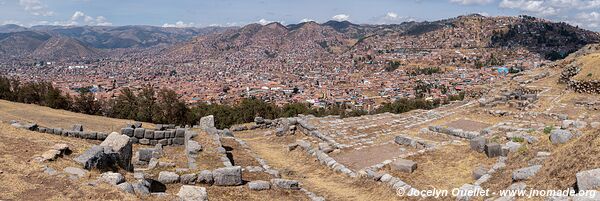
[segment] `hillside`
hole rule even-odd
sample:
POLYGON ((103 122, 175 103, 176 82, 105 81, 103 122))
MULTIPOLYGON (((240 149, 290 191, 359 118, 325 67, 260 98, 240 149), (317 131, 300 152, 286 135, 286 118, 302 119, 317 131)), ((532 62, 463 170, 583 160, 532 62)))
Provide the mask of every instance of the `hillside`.
MULTIPOLYGON (((190 42, 181 44, 169 49, 165 53, 172 56, 175 60, 192 61, 200 59, 215 59, 219 60, 238 57, 293 60, 295 59, 318 58, 317 56, 327 56, 337 58, 341 60, 350 52, 354 54, 377 56, 373 55, 373 51, 383 51, 392 52, 401 49, 451 49, 447 51, 466 49, 488 49, 490 53, 504 54, 504 50, 513 50, 523 49, 535 55, 552 60, 559 59, 587 44, 594 43, 600 41, 600 34, 585 30, 563 23, 556 23, 541 19, 526 16, 516 17, 486 17, 479 15, 469 15, 453 18, 430 22, 407 22, 396 25, 359 25, 348 22, 341 22, 331 21, 321 24, 309 22, 284 26, 278 23, 272 23, 267 25, 251 24, 238 29, 210 35, 197 37, 190 42)), ((390 57, 384 54, 379 57, 390 57)))
MULTIPOLYGON (((571 67, 571 62, 585 60, 597 50, 595 45, 590 45, 547 67, 533 69, 499 78, 485 87, 480 97, 458 101, 430 110, 416 110, 399 114, 386 113, 344 118, 337 116, 316 117, 311 115, 274 119, 255 118, 253 122, 221 130, 214 128, 214 119, 210 116, 202 118, 194 128, 164 128, 144 123, 142 128, 122 127, 131 121, 84 115, 30 105, 0 101, 0 136, 7 140, 0 142, 0 160, 9 162, 0 169, 1 185, 0 199, 27 199, 30 194, 65 200, 91 199, 120 199, 171 200, 187 196, 182 193, 188 187, 203 193, 197 196, 213 200, 405 200, 414 198, 396 194, 432 188, 463 191, 481 188, 496 192, 506 189, 548 189, 563 190, 576 186, 573 191, 597 190, 600 186, 593 182, 600 178, 594 173, 600 170, 597 145, 600 126, 600 94, 577 93, 560 82, 562 71, 571 67), (128 156, 134 169, 131 173, 119 167, 116 172, 125 178, 115 187, 102 180, 100 165, 88 171, 76 159, 93 145, 113 146, 117 137, 132 148, 131 155, 120 153, 119 158, 128 156), (66 143, 73 150, 72 154, 39 163, 36 156, 53 147, 53 143, 66 143), (49 133, 48 128, 71 128, 73 124, 82 124, 84 132, 66 130, 61 136, 49 133), (105 132, 118 131, 107 138, 89 137, 91 131, 105 132), (116 190, 129 184, 135 185, 135 190, 121 192, 116 190), (61 194, 64 187, 55 184, 56 180, 74 187, 61 194), (26 122, 34 122, 41 126, 28 132, 26 122), (73 168, 83 171, 82 177, 69 173, 73 168), (13 120, 20 121, 12 126, 6 125, 13 120), (26 152, 14 152, 18 148, 26 152), (214 179, 209 181, 207 173, 214 179)), ((250 33, 239 37, 248 37, 253 43, 278 44, 274 42, 253 40, 255 35, 287 33, 286 28, 276 25, 247 27, 250 33)), ((442 196, 440 200, 473 199, 529 199, 523 196, 505 196, 490 194, 481 196, 442 196)), ((534 200, 557 199, 537 195, 534 200)), ((253 46, 240 44, 240 48, 245 49, 253 46)))

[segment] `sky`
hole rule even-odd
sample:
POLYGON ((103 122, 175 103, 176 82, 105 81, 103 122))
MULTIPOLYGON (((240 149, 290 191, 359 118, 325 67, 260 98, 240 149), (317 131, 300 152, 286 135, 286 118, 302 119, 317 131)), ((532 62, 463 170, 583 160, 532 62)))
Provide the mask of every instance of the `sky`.
POLYGON ((600 0, 0 0, 0 24, 17 24, 22 26, 45 25, 70 25, 74 26, 91 25, 116 26, 127 25, 147 25, 171 27, 241 26, 252 23, 264 24, 276 21, 286 25, 307 21, 325 22, 329 20, 346 20, 360 24, 389 24, 413 21, 438 20, 468 14, 477 13, 488 16, 514 16, 524 14, 544 18, 555 21, 561 21, 596 31, 600 31, 600 0))

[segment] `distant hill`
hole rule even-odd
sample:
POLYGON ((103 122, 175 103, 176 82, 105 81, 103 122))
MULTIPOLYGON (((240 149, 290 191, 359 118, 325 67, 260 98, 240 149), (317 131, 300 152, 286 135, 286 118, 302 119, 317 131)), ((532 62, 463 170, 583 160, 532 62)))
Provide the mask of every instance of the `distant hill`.
POLYGON ((67 59, 74 60, 87 58, 88 59, 100 56, 106 56, 103 54, 99 54, 100 50, 109 50, 121 48, 147 48, 168 46, 182 42, 187 41, 196 36, 210 34, 220 32, 231 28, 214 27, 198 28, 180 28, 164 27, 142 26, 122 26, 118 27, 106 26, 36 26, 29 28, 23 27, 16 25, 4 25, 0 27, 0 50, 3 54, 0 59, 6 59, 8 58, 19 59, 27 58, 32 59, 45 59, 62 60, 67 59), (45 41, 52 38, 54 41, 45 41), (45 43, 45 46, 39 46, 45 43))
POLYGON ((58 26, 36 26, 29 28, 12 25, 0 26, 0 60, 25 58, 32 59, 41 56, 56 60, 65 59, 74 60, 85 58, 103 57, 146 56, 169 55, 162 62, 183 61, 195 61, 201 59, 227 59, 244 57, 258 59, 298 59, 330 57, 338 57, 347 52, 362 55, 371 54, 372 48, 414 48, 437 49, 468 48, 524 48, 547 59, 554 60, 562 58, 587 44, 599 42, 600 37, 598 33, 586 30, 564 23, 557 23, 529 16, 509 17, 487 17, 475 14, 428 22, 405 22, 400 24, 380 25, 360 25, 345 21, 329 21, 321 24, 314 22, 307 22, 285 26, 279 23, 271 23, 266 25, 250 24, 243 27, 222 28, 218 27, 196 28, 170 28, 147 26, 76 26, 72 27, 58 26), (63 39, 53 42, 51 47, 46 46, 34 53, 37 48, 49 39, 56 37, 63 39), (124 54, 116 49, 126 49, 128 54, 124 54), (59 52, 50 54, 53 49, 59 52), (77 50, 67 50, 73 48, 77 50))
POLYGON ((276 55, 286 55, 286 58, 294 58, 293 53, 301 53, 305 55, 325 55, 336 56, 348 51, 360 53, 374 46, 381 47, 436 48, 507 48, 524 47, 532 52, 552 60, 564 57, 567 54, 587 44, 594 43, 600 40, 599 34, 563 23, 556 23, 541 19, 526 16, 512 17, 487 17, 476 14, 429 22, 406 22, 401 24, 387 25, 360 25, 351 23, 347 21, 329 21, 321 24, 314 22, 307 22, 285 26, 278 23, 272 23, 267 25, 251 24, 244 27, 210 35, 200 36, 189 42, 176 45, 166 53, 176 58, 184 58, 188 60, 203 58, 218 58, 231 56, 224 53, 255 55, 259 52, 265 52, 262 58, 276 58, 276 55), (556 53, 560 54, 554 59, 556 53))
POLYGON ((32 53, 33 57, 41 59, 50 60, 55 58, 78 59, 83 59, 96 58, 102 55, 101 52, 94 48, 89 47, 85 45, 81 42, 75 39, 67 37, 61 36, 54 36, 47 40, 35 49, 32 53))

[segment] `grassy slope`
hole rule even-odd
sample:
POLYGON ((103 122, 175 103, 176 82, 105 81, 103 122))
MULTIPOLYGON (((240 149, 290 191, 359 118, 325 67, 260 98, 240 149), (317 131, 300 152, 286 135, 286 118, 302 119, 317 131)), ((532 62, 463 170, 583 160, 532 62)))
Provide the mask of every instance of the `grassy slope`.
MULTIPOLYGON (((119 131, 121 127, 128 123, 134 122, 130 120, 117 119, 98 116, 81 114, 63 110, 58 110, 46 107, 39 106, 31 104, 26 104, 11 102, 3 100, 0 100, 0 120, 6 122, 13 120, 32 122, 45 127, 58 127, 70 129, 74 124, 83 124, 85 130, 100 131, 106 132, 113 131, 119 131)), ((144 127, 153 128, 153 125, 148 123, 144 123, 144 127)))

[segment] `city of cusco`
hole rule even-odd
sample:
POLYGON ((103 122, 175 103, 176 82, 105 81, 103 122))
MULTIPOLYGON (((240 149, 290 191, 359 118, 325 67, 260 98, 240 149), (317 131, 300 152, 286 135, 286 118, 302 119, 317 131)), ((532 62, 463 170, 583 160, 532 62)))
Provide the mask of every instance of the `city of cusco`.
POLYGON ((310 0, 292 1, 270 0, 63 0, 0 0, 0 187, 0 201, 84 200, 233 201, 365 201, 382 200, 517 201, 600 201, 600 0, 310 0))

